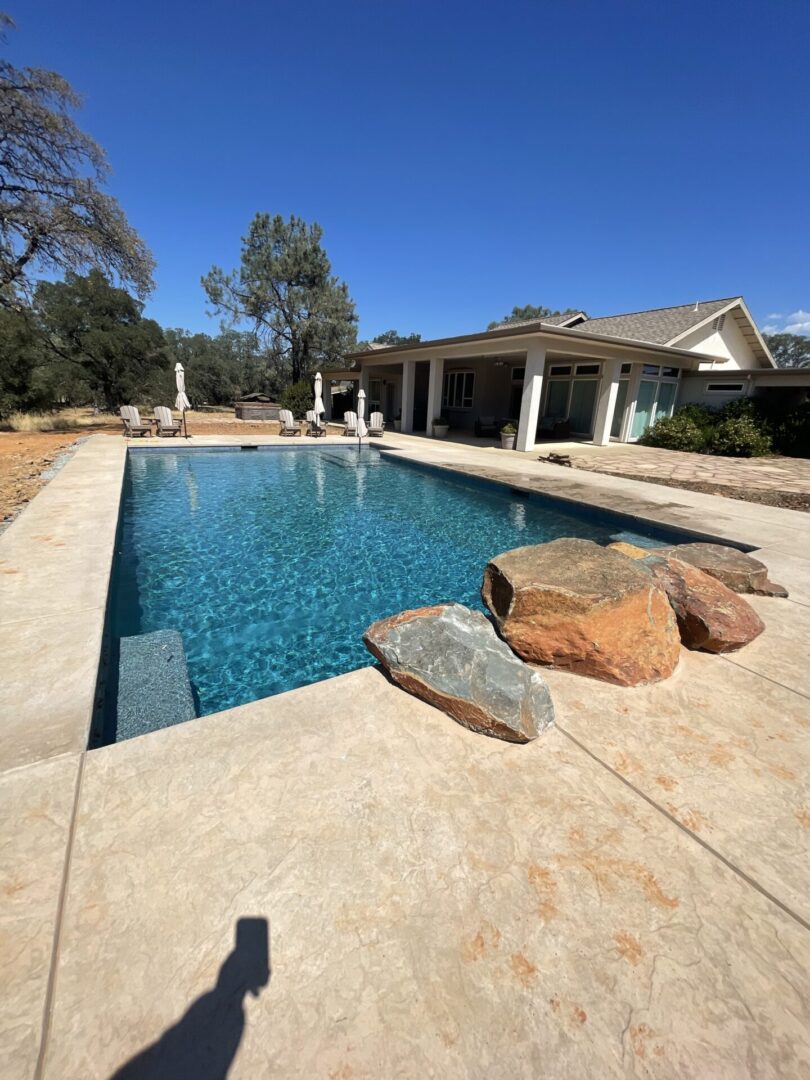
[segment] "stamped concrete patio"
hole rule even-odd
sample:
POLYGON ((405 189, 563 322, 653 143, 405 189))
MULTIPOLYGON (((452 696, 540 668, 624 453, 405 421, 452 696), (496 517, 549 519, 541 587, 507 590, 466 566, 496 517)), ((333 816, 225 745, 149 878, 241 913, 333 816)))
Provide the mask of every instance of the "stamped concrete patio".
POLYGON ((85 753, 94 652, 103 608, 123 461, 121 439, 92 438, 0 540, 5 595, 0 634, 13 655, 3 696, 2 825, 0 1054, 8 1077, 107 1078, 150 1046, 152 1055, 125 1075, 199 1077, 201 1048, 210 1048, 232 1077, 778 1077, 810 1075, 810 793, 807 780, 810 755, 810 528, 803 514, 541 464, 525 457, 386 435, 383 446, 425 462, 755 545, 792 599, 752 598, 768 627, 761 638, 729 657, 684 652, 672 680, 627 690, 556 672, 546 673, 559 715, 557 730, 524 747, 474 735, 369 669, 102 749, 85 753), (268 921, 271 971, 263 987, 260 958, 233 950, 236 923, 245 916, 268 921))

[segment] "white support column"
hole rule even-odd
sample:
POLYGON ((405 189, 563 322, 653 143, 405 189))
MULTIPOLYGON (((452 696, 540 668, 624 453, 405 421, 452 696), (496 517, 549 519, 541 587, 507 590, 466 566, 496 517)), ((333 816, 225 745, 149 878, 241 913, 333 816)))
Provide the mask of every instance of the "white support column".
POLYGON ((516 445, 518 451, 531 451, 536 443, 536 434, 539 416, 545 368, 546 356, 544 347, 532 345, 527 351, 524 380, 516 445))
POLYGON ((432 421, 441 415, 442 407, 442 393, 444 366, 444 358, 432 358, 430 362, 428 396, 428 405, 427 428, 428 433, 432 435, 432 421))
POLYGON ((614 416, 618 393, 621 364, 621 360, 611 360, 602 362, 602 373, 599 390, 599 395, 594 422, 593 441, 594 445, 607 445, 610 441, 610 432, 614 416))
POLYGON ((413 416, 416 362, 412 361, 403 361, 401 393, 401 432, 410 434, 413 430, 413 416))
POLYGON ((360 378, 357 390, 364 390, 368 399, 370 384, 370 372, 368 368, 363 365, 360 370, 360 378))

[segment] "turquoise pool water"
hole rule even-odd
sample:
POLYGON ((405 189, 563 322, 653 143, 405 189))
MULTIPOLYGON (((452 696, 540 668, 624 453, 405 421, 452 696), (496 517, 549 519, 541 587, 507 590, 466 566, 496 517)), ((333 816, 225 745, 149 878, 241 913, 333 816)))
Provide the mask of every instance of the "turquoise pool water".
MULTIPOLYGON (((201 716, 352 670, 372 662, 362 642, 363 630, 374 620, 408 608, 450 600, 481 608, 479 591, 484 567, 490 556, 513 547, 571 534, 605 543, 627 531, 627 523, 603 514, 568 510, 564 505, 393 461, 368 448, 307 446, 293 449, 211 452, 188 450, 129 453, 119 545, 112 585, 109 626, 113 640, 165 628, 181 631, 201 716)), ((646 542, 672 540, 671 534, 646 532, 646 542)))

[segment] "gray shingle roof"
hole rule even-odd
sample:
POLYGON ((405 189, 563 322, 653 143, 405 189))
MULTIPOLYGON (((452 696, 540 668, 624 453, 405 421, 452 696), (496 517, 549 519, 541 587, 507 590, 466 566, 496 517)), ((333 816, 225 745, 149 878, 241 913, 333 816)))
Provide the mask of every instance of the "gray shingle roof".
POLYGON ((536 325, 539 327, 541 323, 546 325, 559 326, 563 325, 570 321, 576 317, 576 313, 569 313, 549 316, 542 319, 522 320, 518 321, 506 320, 488 329, 497 330, 514 327, 536 325))
POLYGON ((678 306, 590 319, 581 323, 575 328, 585 332, 631 339, 656 344, 667 344, 726 306, 737 297, 731 297, 678 306))

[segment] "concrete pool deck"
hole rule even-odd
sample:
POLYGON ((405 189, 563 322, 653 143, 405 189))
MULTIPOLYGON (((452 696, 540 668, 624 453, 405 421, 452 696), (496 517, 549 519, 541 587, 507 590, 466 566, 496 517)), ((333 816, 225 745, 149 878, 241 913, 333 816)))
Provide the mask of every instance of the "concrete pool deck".
MULTIPOLYGON (((168 1031, 158 1053, 171 1076, 194 1076, 200 1029, 222 1055, 238 1044, 229 1076, 810 1076, 810 793, 807 782, 810 747, 810 521, 795 512, 546 465, 520 455, 387 434, 380 445, 419 460, 753 545, 792 599, 752 598, 768 627, 760 639, 728 658, 683 652, 678 672, 665 683, 629 690, 548 671, 559 729, 527 746, 511 746, 473 735, 368 669, 113 746, 85 753, 125 456, 123 439, 92 437, 0 539, 1 629, 4 664, 0 766, 2 877, 0 884, 0 1052, 8 1077, 105 1078, 168 1031), (244 1004, 218 975, 243 916, 267 919, 272 973, 267 987, 244 1004)), ((194 438, 193 446, 291 442, 275 438, 194 438)))

